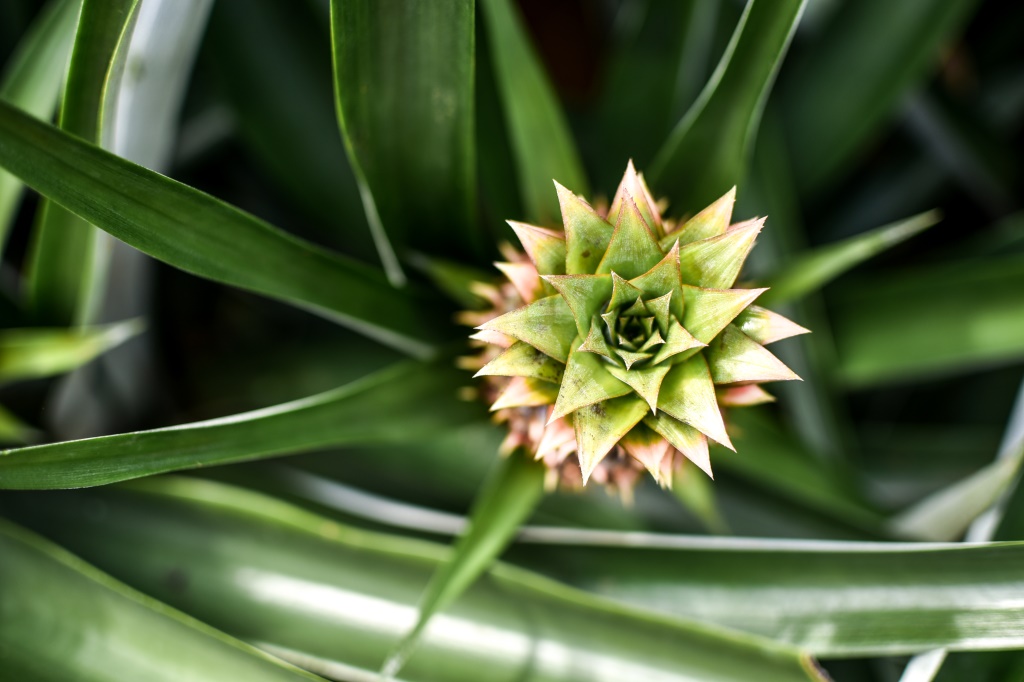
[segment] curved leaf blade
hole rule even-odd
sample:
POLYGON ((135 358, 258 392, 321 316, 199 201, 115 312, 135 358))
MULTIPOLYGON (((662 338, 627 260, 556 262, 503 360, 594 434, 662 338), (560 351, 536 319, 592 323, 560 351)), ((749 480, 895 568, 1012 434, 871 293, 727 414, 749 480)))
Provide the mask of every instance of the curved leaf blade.
POLYGON ((650 179, 660 192, 666 193, 677 213, 697 211, 710 204, 740 182, 747 169, 749 157, 765 101, 807 0, 749 0, 730 42, 715 72, 696 101, 679 122, 650 167, 650 179))
MULTIPOLYGON (((1016 604, 1024 593, 1024 542, 990 544, 863 542, 712 537, 535 526, 525 526, 508 554, 511 561, 588 590, 664 614, 721 623, 806 647, 822 657, 870 656, 917 652, 948 646, 952 650, 990 650, 1019 647, 1024 639, 1023 619, 1016 604)), ((289 492, 335 509, 349 518, 359 518, 417 532, 451 536, 464 527, 466 518, 347 490, 347 501, 327 492, 325 480, 291 470, 284 474, 289 492)))
POLYGON ((918 653, 941 647, 953 650, 994 650, 1024 647, 1024 616, 1018 607, 1024 591, 1024 543, 961 544, 957 543, 873 543, 797 540, 763 540, 568 531, 548 540, 543 547, 517 547, 510 557, 577 586, 642 608, 746 630, 796 645, 822 657, 880 656, 918 653))
POLYGON ((798 184, 811 190, 825 186, 836 177, 892 113, 909 87, 928 75, 928 69, 937 62, 941 48, 969 18, 978 0, 908 0, 896 3, 885 0, 863 0, 844 4, 836 13, 805 61, 795 67, 787 87, 785 104, 793 137, 792 158, 798 184), (869 50, 863 48, 867 43, 876 47, 869 50))
POLYGON ((834 244, 829 244, 795 256, 775 277, 770 277, 767 284, 770 288, 761 298, 761 304, 768 306, 777 306, 803 297, 818 290, 834 279, 855 266, 918 234, 937 223, 941 217, 938 211, 933 210, 871 230, 834 244))
POLYGON ((372 230, 386 268, 393 279, 403 277, 388 241, 393 241, 402 255, 410 246, 429 253, 452 252, 469 257, 479 246, 473 223, 476 195, 474 121, 474 3, 470 0, 435 3, 410 3, 399 0, 331 0, 332 49, 337 116, 372 230))
POLYGON ((288 403, 228 417, 158 429, 0 451, 0 489, 45 489, 87 487, 172 471, 302 452, 333 445, 400 442, 424 437, 479 417, 478 406, 458 401, 454 395, 466 376, 453 368, 407 362, 327 392, 288 403), (400 430, 395 428, 396 415, 402 415, 400 430))
MULTIPOLYGON (((0 99, 13 105, 38 118, 49 120, 56 108, 75 32, 80 0, 54 0, 42 13, 26 34, 8 63, 0 83, 0 99)), ((21 194, 22 184, 16 177, 0 169, 0 249, 4 244, 21 194)))
POLYGON ((430 355, 440 335, 420 295, 391 288, 379 271, 337 255, 288 234, 213 197, 113 155, 32 118, 0 102, 0 164, 36 190, 100 228, 140 250, 175 267, 212 280, 254 291, 305 309, 355 329, 393 347, 421 358, 430 355))
POLYGON ((130 588, 38 536, 0 518, 0 588, 4 595, 0 621, 0 670, 18 680, 99 679, 122 682, 143 679, 164 682, 186 679, 202 682, 239 678, 256 682, 293 682, 323 679, 294 668, 130 588))
POLYGON ((1024 357, 1024 260, 1018 255, 976 261, 967 261, 910 269, 890 275, 877 275, 866 281, 854 281, 838 286, 831 306, 838 359, 838 375, 848 386, 861 387, 960 372, 972 367, 997 365, 1024 357))
MULTIPOLYGON (((45 199, 40 207, 28 259, 27 292, 30 306, 39 323, 56 325, 87 324, 96 322, 106 277, 109 249, 103 248, 102 241, 108 238, 73 213, 45 199)), ((83 0, 58 122, 61 129, 84 140, 98 145, 107 146, 107 141, 101 139, 108 108, 115 99, 139 5, 138 0, 83 0)))
POLYGON ((391 680, 405 664, 418 646, 428 624, 435 615, 445 610, 483 574, 488 570, 535 508, 544 491, 544 480, 547 469, 543 462, 533 460, 527 453, 517 450, 502 460, 493 476, 482 489, 470 514, 467 528, 455 544, 450 558, 440 566, 432 576, 420 602, 416 623, 402 638, 389 655, 380 673, 391 680))
POLYGON ((954 541, 961 537, 974 520, 995 504, 1017 479, 1024 461, 1024 438, 1004 456, 969 476, 928 496, 889 521, 894 535, 938 541, 954 541))
MULTIPOLYGON (((329 669, 346 670, 349 677, 371 676, 386 652, 414 621, 418 589, 451 553, 433 544, 346 527, 275 499, 209 481, 167 478, 137 482, 131 491, 110 489, 57 494, 44 506, 36 495, 5 495, 2 504, 18 518, 63 543, 87 559, 157 597, 187 607, 194 615, 232 634, 329 669), (172 566, 185 570, 190 577, 188 595, 170 588, 165 576, 172 566), (100 524, 87 511, 103 504, 109 516, 100 524)), ((531 573, 498 564, 430 625, 420 648, 403 671, 402 678, 414 682, 443 678, 452 682, 478 682, 484 669, 489 679, 520 679, 525 675, 554 682, 589 682, 613 669, 623 679, 656 679, 672 682, 712 679, 724 682, 825 680, 804 654, 761 638, 650 614, 568 588, 531 573)))
POLYGON ((497 84, 505 115, 523 203, 528 220, 545 224, 558 222, 560 211, 557 195, 552 185, 553 179, 579 195, 588 195, 587 181, 580 158, 561 107, 539 59, 531 45, 521 19, 509 0, 482 0, 481 8, 497 84))
POLYGON ((72 370, 87 363, 101 354, 121 344, 141 332, 143 327, 140 321, 134 320, 115 324, 91 328, 60 329, 48 328, 29 328, 0 330, 0 384, 19 380, 48 377, 72 370))
POLYGON ((283 4, 275 0, 255 0, 243 3, 213 3, 206 43, 208 49, 200 68, 210 69, 217 80, 237 123, 237 134, 249 153, 317 226, 344 239, 345 253, 367 260, 378 257, 363 211, 359 191, 338 126, 334 101, 332 65, 324 55, 330 52, 330 26, 319 14, 328 7, 317 3, 283 4))

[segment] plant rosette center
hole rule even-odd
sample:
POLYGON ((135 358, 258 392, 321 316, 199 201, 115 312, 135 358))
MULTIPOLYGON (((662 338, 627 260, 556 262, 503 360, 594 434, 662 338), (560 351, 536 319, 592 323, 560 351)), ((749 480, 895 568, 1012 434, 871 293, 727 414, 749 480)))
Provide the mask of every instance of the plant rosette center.
POLYGON ((476 359, 493 411, 510 426, 509 447, 524 447, 558 471, 563 481, 585 483, 592 477, 620 488, 636 480, 635 472, 646 469, 663 485, 671 485, 672 475, 686 459, 711 476, 708 439, 732 449, 721 408, 772 401, 759 383, 799 378, 764 346, 807 330, 781 316, 752 304, 765 289, 732 288, 765 219, 730 224, 735 190, 677 227, 664 220, 644 181, 630 163, 608 211, 599 211, 556 182, 565 230, 556 230, 509 221, 525 252, 507 249, 508 262, 496 264, 508 281, 480 289, 493 308, 463 317, 478 330, 471 338, 490 349, 476 359))

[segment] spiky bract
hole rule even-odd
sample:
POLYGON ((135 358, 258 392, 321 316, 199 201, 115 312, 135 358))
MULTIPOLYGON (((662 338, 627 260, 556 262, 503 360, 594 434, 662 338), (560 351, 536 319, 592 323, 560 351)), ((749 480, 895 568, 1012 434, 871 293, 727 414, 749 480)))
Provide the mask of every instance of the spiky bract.
POLYGON ((751 304, 765 289, 732 288, 764 222, 763 218, 730 225, 735 193, 734 189, 680 226, 664 220, 643 179, 630 164, 609 209, 601 212, 556 182, 564 229, 559 231, 510 221, 526 255, 508 250, 509 262, 496 264, 509 281, 505 285, 481 290, 492 300, 493 311, 466 318, 479 327, 473 338, 502 350, 483 357, 488 360, 476 375, 491 377, 492 410, 511 425, 514 444, 526 446, 557 468, 575 453, 584 484, 597 471, 600 478, 621 488, 642 464, 664 485, 670 484, 673 468, 685 457, 711 476, 708 438, 732 449, 720 407, 724 405, 748 405, 772 400, 757 383, 798 378, 763 345, 808 331, 779 315, 751 304))

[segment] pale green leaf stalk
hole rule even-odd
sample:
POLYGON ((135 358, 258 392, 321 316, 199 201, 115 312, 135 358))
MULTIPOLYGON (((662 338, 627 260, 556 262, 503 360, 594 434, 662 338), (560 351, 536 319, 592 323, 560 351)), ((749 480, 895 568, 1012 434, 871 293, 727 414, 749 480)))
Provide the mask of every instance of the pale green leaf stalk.
POLYGON ((142 320, 131 320, 123 322, 102 326, 69 329, 47 328, 28 328, 0 330, 0 384, 20 380, 49 377, 76 369, 141 332, 143 328, 142 320))
POLYGON ((711 477, 708 440, 732 448, 721 407, 755 404, 772 400, 758 384, 799 378, 763 346, 808 331, 783 317, 752 304, 765 289, 734 288, 744 261, 764 223, 764 218, 731 224, 734 189, 682 224, 664 219, 643 178, 630 163, 609 209, 599 211, 556 182, 564 231, 510 222, 526 253, 508 252, 510 262, 498 264, 509 283, 480 290, 495 304, 492 310, 463 316, 480 331, 472 337, 489 348, 474 361, 480 366, 477 375, 487 377, 485 396, 511 431, 505 448, 524 447, 549 465, 552 482, 585 484, 593 478, 626 494, 645 467, 665 487, 687 459, 711 477))

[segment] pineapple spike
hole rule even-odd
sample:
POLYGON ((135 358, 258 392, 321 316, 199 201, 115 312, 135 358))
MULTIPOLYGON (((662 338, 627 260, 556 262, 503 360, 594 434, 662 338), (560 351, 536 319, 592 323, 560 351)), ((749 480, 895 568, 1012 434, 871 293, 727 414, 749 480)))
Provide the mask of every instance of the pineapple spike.
POLYGON ((683 283, 706 288, 727 288, 733 285, 751 248, 764 223, 763 218, 728 231, 720 235, 691 243, 681 247, 679 253, 681 272, 683 283))

